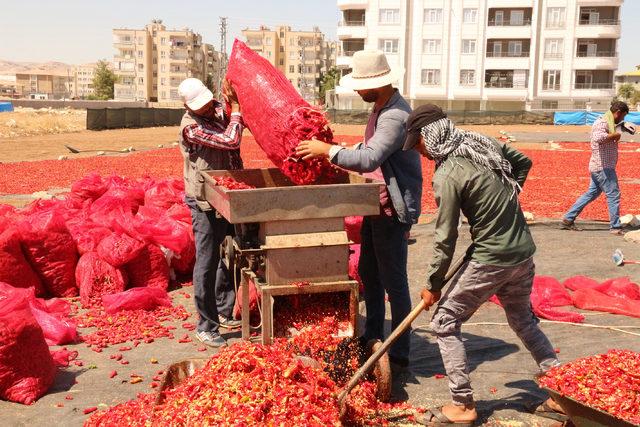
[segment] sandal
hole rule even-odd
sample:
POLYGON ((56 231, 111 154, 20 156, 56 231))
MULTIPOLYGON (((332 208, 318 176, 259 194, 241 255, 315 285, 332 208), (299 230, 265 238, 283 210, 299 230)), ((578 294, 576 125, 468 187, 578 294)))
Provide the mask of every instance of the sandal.
POLYGON ((563 423, 568 421, 569 417, 565 414, 557 411, 552 408, 548 405, 546 401, 535 408, 533 414, 541 417, 554 420, 563 423))
POLYGON ((473 425, 475 421, 470 421, 458 422, 450 420, 442 411, 442 408, 435 408, 427 410, 422 416, 416 418, 416 422, 422 425, 431 426, 433 427, 438 426, 463 427, 468 427, 473 425))

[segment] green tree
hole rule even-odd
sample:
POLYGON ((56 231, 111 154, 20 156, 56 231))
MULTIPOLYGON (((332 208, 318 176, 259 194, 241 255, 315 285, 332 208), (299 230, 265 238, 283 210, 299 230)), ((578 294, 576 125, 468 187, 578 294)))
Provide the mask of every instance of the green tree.
POLYGON ((337 85, 340 78, 340 72, 338 68, 334 67, 323 74, 321 78, 319 94, 321 100, 324 101, 325 99, 326 92, 335 88, 337 85))
POLYGON ((630 83, 625 83, 620 86, 618 90, 618 96, 623 99, 626 100, 631 100, 636 96, 637 92, 634 86, 630 83))
POLYGON ((100 60, 97 64, 94 78, 93 79, 93 84, 95 92, 95 98, 101 100, 114 99, 114 84, 118 82, 118 78, 113 71, 109 69, 109 63, 105 60, 100 60))

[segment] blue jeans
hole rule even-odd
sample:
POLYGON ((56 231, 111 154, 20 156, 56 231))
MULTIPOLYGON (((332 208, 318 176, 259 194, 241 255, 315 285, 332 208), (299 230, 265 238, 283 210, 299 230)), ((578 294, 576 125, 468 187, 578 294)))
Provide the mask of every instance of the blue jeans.
MULTIPOLYGON (((391 309, 392 329, 394 329, 404 320, 411 310, 411 301, 408 284, 407 270, 408 234, 411 226, 399 222, 395 217, 378 216, 364 218, 361 233, 362 238, 359 265, 359 273, 363 282, 366 311, 365 331, 363 335, 366 339, 384 339, 385 303, 385 290, 388 295, 391 309)), ((408 362, 410 347, 410 330, 399 337, 390 350, 390 357, 403 362, 408 362)))
POLYGON ((615 169, 603 169, 603 170, 591 173, 591 180, 588 190, 579 198, 565 215, 564 218, 569 221, 574 221, 584 208, 598 197, 603 191, 606 195, 610 221, 610 229, 621 229, 620 216, 620 191, 617 176, 615 169))
POLYGON ((197 205, 195 199, 185 196, 185 201, 191 210, 192 221, 196 250, 196 257, 193 275, 194 296, 195 304, 199 317, 197 331, 217 332, 219 328, 218 314, 231 319, 235 296, 235 288, 230 279, 229 272, 220 258, 220 245, 229 231, 229 224, 226 219, 216 216, 216 210, 203 211, 197 205))

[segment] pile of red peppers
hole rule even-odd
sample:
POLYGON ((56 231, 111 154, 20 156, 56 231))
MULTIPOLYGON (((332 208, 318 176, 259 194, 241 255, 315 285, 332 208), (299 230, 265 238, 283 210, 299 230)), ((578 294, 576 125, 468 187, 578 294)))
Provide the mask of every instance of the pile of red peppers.
POLYGON ((616 417, 640 425, 640 353, 627 350, 617 350, 613 349, 604 354, 581 358, 548 371, 540 380, 540 385, 555 390, 564 395, 583 403, 587 406, 607 412, 616 417))

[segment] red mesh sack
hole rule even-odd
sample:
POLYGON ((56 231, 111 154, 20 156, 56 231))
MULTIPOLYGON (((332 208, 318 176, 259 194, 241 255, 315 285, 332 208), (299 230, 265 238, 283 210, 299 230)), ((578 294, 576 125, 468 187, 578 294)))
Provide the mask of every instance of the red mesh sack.
POLYGON ((166 290, 157 288, 147 287, 142 288, 133 288, 123 292, 112 294, 102 296, 102 301, 105 311, 110 314, 125 310, 142 310, 151 311, 158 307, 169 307, 172 305, 166 290))
POLYGON ((98 225, 91 221, 71 221, 67 221, 67 227, 75 243, 80 255, 90 252, 95 251, 101 241, 112 233, 109 228, 98 225))
POLYGON ((608 296, 594 289, 585 288, 576 290, 573 295, 573 301, 575 306, 582 309, 587 310, 604 312, 640 318, 640 301, 608 296))
POLYGON ((360 254, 361 244, 354 244, 349 246, 349 249, 348 274, 351 279, 358 281, 360 293, 364 290, 364 286, 358 271, 360 254))
POLYGON ((71 189, 71 195, 83 199, 95 200, 101 197, 109 188, 109 182, 101 177, 99 174, 94 172, 89 174, 72 184, 71 189))
MULTIPOLYGON (((260 323, 260 315, 259 311, 258 306, 261 300, 261 296, 253 280, 249 279, 248 283, 249 287, 249 300, 250 322, 252 325, 260 323)), ((233 314, 234 318, 239 319, 241 318, 243 305, 241 292, 240 288, 234 304, 233 314)))
POLYGON ((574 276, 567 279, 563 282, 563 286, 568 289, 573 290, 581 289, 586 288, 592 288, 598 286, 599 282, 591 278, 581 275, 577 275, 579 276, 574 276))
POLYGON ((176 203, 170 207, 167 211, 167 215, 176 220, 183 223, 188 225, 191 227, 192 223, 191 212, 190 208, 184 203, 176 203))
POLYGON ((137 236, 143 238, 146 242, 155 244, 169 249, 180 256, 191 243, 190 233, 191 228, 184 223, 173 219, 169 216, 165 210, 146 206, 141 206, 133 221, 132 228, 137 236))
POLYGON ((630 281, 629 277, 619 277, 621 278, 610 279, 593 288, 594 289, 608 296, 632 300, 640 300, 640 290, 637 284, 630 281))
POLYGON ((0 399, 25 404, 31 404, 44 394, 54 382, 56 369, 41 328, 36 321, 23 294, 19 293, 11 297, 0 296, 0 399))
POLYGON ((143 250, 145 244, 142 242, 124 233, 111 233, 101 241, 97 247, 97 253, 100 257, 103 260, 115 267, 120 267, 132 260, 143 250))
POLYGON ((125 265, 125 267, 129 280, 130 287, 153 287, 166 290, 168 288, 170 276, 170 270, 165 256, 161 249, 156 245, 148 244, 143 249, 138 256, 125 265))
POLYGON ((296 90, 284 75, 270 64, 267 60, 251 49, 244 43, 236 39, 229 60, 227 76, 237 94, 239 102, 242 106, 243 119, 260 147, 277 167, 296 184, 310 184, 324 176, 332 180, 338 172, 325 158, 319 159, 292 161, 296 156, 295 149, 300 141, 314 138, 331 143, 333 136, 325 116, 302 99, 296 90))
POLYGON ((10 228, 0 233, 0 282, 4 282, 19 288, 34 288, 36 296, 44 296, 46 291, 40 279, 26 260, 21 248, 20 239, 16 229, 10 228))
POLYGON ((21 236, 21 243, 28 262, 39 276, 49 294, 56 297, 70 297, 78 295, 75 279, 75 269, 78 258, 76 246, 65 224, 65 220, 59 210, 53 209, 49 211, 36 212, 26 217, 24 221, 19 224, 19 229, 21 236))
POLYGON ((362 216, 350 216, 344 218, 344 224, 345 230, 347 234, 347 238, 357 244, 361 244, 361 230, 362 226, 363 218, 362 216))
POLYGON ((121 292, 126 289, 127 281, 127 274, 121 269, 113 266, 101 259, 99 255, 95 252, 89 252, 81 256, 77 265, 75 273, 77 282, 80 289, 80 300, 83 306, 87 308, 101 303, 101 297, 106 294, 121 292))
POLYGON ((192 232, 189 232, 189 238, 190 242, 188 246, 179 254, 175 254, 171 259, 170 266, 177 272, 183 274, 187 274, 192 273, 195 265, 195 254, 196 256, 194 237, 192 232))
POLYGON ((165 209, 169 208, 176 203, 182 202, 184 197, 184 181, 174 178, 161 181, 153 185, 145 192, 144 201, 144 205, 165 209))

